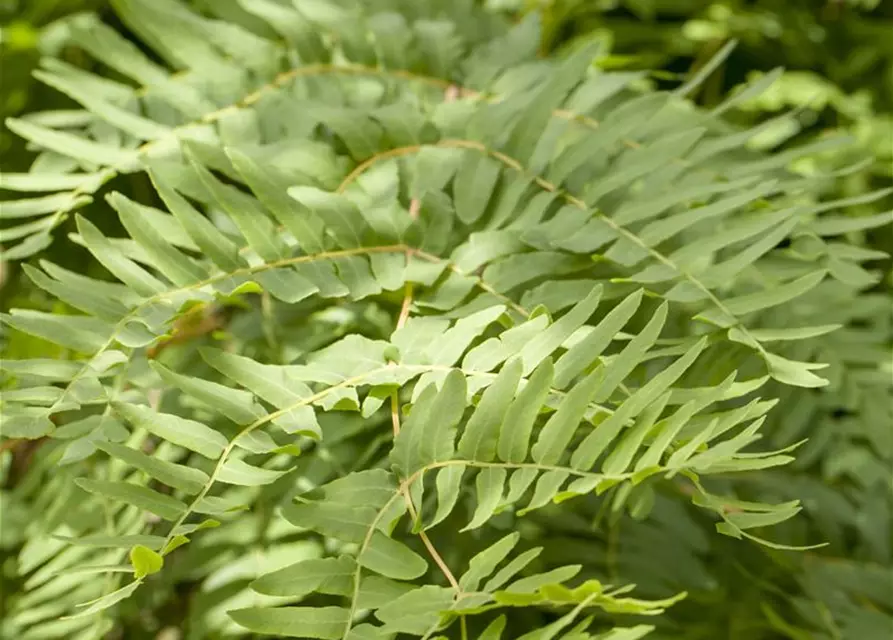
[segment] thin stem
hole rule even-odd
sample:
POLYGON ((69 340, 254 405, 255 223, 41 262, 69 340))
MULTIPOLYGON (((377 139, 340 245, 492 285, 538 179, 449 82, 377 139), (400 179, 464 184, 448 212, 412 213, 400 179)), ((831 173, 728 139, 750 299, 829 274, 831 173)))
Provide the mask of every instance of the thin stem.
MULTIPOLYGON (((407 281, 405 285, 405 291, 400 313, 396 325, 396 330, 402 328, 408 320, 413 299, 414 291, 412 282, 407 281)), ((420 200, 416 198, 411 201, 409 209, 409 214, 412 220, 417 220, 420 207, 420 200)), ((412 256, 412 250, 406 250, 406 259, 408 263, 412 256)))

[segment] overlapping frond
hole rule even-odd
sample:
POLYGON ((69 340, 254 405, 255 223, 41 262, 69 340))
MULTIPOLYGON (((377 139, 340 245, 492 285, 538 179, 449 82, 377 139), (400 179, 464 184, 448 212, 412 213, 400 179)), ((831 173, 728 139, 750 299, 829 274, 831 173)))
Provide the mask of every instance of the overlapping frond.
POLYGON ((879 256, 845 243, 848 234, 889 224, 891 217, 850 218, 837 211, 879 196, 828 202, 817 197, 822 177, 804 177, 786 170, 797 154, 760 154, 744 146, 760 130, 739 131, 684 101, 685 92, 646 91, 636 74, 598 72, 586 48, 562 60, 536 58, 535 19, 509 28, 470 2, 369 3, 251 0, 209 17, 172 0, 114 2, 122 21, 154 52, 151 57, 90 15, 68 24, 70 41, 119 75, 115 81, 48 59, 37 77, 83 106, 76 120, 36 116, 7 123, 41 152, 29 173, 0 175, 0 188, 42 195, 2 203, 5 260, 38 256, 62 222, 121 174, 147 174, 153 204, 112 191, 103 196, 116 215, 116 230, 105 229, 84 207, 69 238, 102 267, 86 275, 40 259, 22 265, 29 278, 65 309, 65 314, 21 308, 2 317, 7 327, 58 347, 59 358, 4 359, 3 437, 48 440, 41 462, 16 489, 24 498, 47 473, 57 490, 32 525, 18 565, 27 593, 11 610, 16 637, 92 637, 105 630, 103 613, 176 570, 206 581, 195 624, 222 630, 320 638, 426 637, 470 624, 484 638, 501 638, 512 607, 537 607, 555 616, 525 638, 639 638, 651 625, 601 630, 628 615, 656 615, 679 600, 674 592, 641 601, 582 566, 545 560, 517 534, 493 534, 570 500, 597 500, 643 519, 665 491, 687 494, 721 533, 777 546, 802 546, 815 541, 769 542, 761 531, 798 513, 796 496, 744 500, 725 478, 789 463, 802 435, 796 424, 773 432, 774 449, 754 449, 780 388, 825 386, 821 363, 847 354, 811 352, 809 341, 849 321, 801 311, 834 289, 844 298, 877 278, 864 264, 879 256), (227 566, 213 554, 264 530, 257 562, 227 566), (469 541, 447 555, 450 535, 469 541), (187 558, 183 570, 168 565, 170 555, 187 558))

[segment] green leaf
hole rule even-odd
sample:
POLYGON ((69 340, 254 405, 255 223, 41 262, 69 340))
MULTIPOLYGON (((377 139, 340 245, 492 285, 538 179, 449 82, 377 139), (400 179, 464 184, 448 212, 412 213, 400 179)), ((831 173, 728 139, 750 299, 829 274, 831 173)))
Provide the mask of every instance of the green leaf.
POLYGON ((594 402, 601 402, 608 399, 620 384, 644 358, 647 351, 657 340, 667 318, 669 305, 663 302, 640 333, 628 343, 626 347, 605 367, 603 380, 594 397, 594 402))
POLYGON ((175 444, 186 448, 210 459, 218 459, 229 443, 223 435, 196 421, 184 419, 172 414, 157 413, 149 408, 144 406, 120 403, 114 403, 114 408, 122 417, 135 427, 144 428, 161 438, 175 444))
POLYGON ((199 350, 203 359, 211 366, 227 377, 250 390, 279 409, 273 423, 281 427, 288 433, 298 433, 318 438, 321 434, 314 411, 310 405, 314 394, 294 373, 294 369, 262 364, 248 358, 214 349, 203 348, 199 350))
POLYGON ((105 198, 118 213, 122 223, 134 240, 141 245, 156 268, 177 286, 186 287, 202 281, 208 276, 207 271, 177 249, 153 226, 145 219, 138 205, 118 192, 114 192, 105 198))
POLYGON ((703 312, 695 317, 722 327, 727 327, 732 325, 737 317, 783 304, 799 297, 811 290, 821 282, 826 274, 826 270, 818 270, 795 280, 758 293, 741 296, 725 300, 723 303, 728 313, 715 309, 703 312))
POLYGON ((77 538, 69 538, 61 536, 55 536, 71 545, 99 548, 110 548, 125 549, 130 548, 135 545, 145 546, 153 550, 160 550, 166 539, 160 536, 134 534, 132 535, 111 536, 98 534, 96 535, 90 535, 77 538))
POLYGON ((402 580, 410 580, 419 577, 427 571, 428 565, 424 558, 417 554, 402 543, 388 537, 380 531, 376 530, 373 534, 367 547, 362 551, 357 560, 360 565, 387 577, 402 580))
POLYGON ((163 568, 164 560, 162 556, 147 547, 140 545, 136 545, 131 550, 129 555, 136 579, 140 580, 146 576, 159 572, 163 568))
POLYGON ((290 185, 288 179, 273 167, 263 166, 248 155, 230 147, 225 150, 233 165, 262 203, 268 208, 275 218, 291 232, 304 252, 311 255, 325 250, 324 235, 324 223, 309 209, 302 207, 295 199, 288 196, 286 192, 290 185))
POLYGON ((430 522, 424 528, 430 529, 448 517, 455 507, 461 492, 461 483, 466 469, 465 465, 456 464, 444 467, 438 470, 436 479, 437 501, 437 509, 430 522))
POLYGON ((455 430, 464 412, 466 404, 466 385, 465 376, 457 370, 452 370, 445 379, 441 390, 437 392, 433 385, 426 388, 414 406, 407 421, 396 438, 391 453, 391 460, 406 477, 430 463, 446 460, 454 453, 455 430))
POLYGON ((459 579, 460 586, 464 592, 473 592, 477 590, 482 580, 490 576, 499 564, 503 562, 508 555, 520 540, 520 535, 516 532, 505 536, 486 549, 473 556, 469 562, 469 568, 459 579))
POLYGON ((501 640, 503 632, 508 621, 504 615, 501 615, 492 621, 482 633, 479 638, 479 640, 501 640))
POLYGON ((75 481, 78 486, 92 494, 129 504, 150 512, 164 519, 172 521, 177 520, 187 509, 185 504, 172 497, 142 486, 125 482, 95 480, 86 478, 77 478, 75 481))
POLYGON ((139 579, 117 590, 103 596, 93 601, 78 606, 87 607, 76 613, 62 618, 67 620, 88 617, 107 609, 130 597, 142 583, 139 579))
POLYGON ((97 227, 81 216, 77 216, 76 220, 79 233, 85 245, 98 261, 116 277, 140 295, 145 296, 153 296, 167 290, 167 286, 161 281, 132 260, 99 231, 97 227))
POLYGON ((96 445, 99 449, 120 460, 142 471, 151 477, 171 487, 180 489, 189 494, 197 494, 207 485, 210 480, 209 476, 200 470, 146 455, 140 451, 123 445, 105 441, 97 441, 96 445))
POLYGON ((474 151, 467 151, 456 173, 453 189, 454 195, 454 203, 456 214, 465 225, 473 225, 482 217, 501 173, 501 165, 489 157, 474 151))
POLYGON ((262 576, 250 584, 254 591, 265 595, 287 597, 302 597, 315 591, 346 596, 351 591, 355 565, 354 560, 346 555, 336 558, 315 558, 301 561, 262 576))
POLYGON ((484 392, 478 405, 466 424, 464 431, 458 445, 458 454, 469 460, 490 461, 495 458, 502 420, 513 398, 522 374, 522 361, 514 357, 506 363, 491 385, 484 392))
POLYGON ((713 72, 717 70, 731 53, 737 45, 737 40, 730 40, 702 66, 695 72, 689 80, 675 90, 675 93, 681 96, 687 96, 700 86, 713 72))
POLYGON ((31 217, 49 213, 58 213, 72 211, 92 202, 92 197, 71 193, 61 193, 48 196, 5 201, 0 209, 0 219, 6 220, 31 217))
MULTIPOLYGON (((581 570, 581 565, 570 565, 554 569, 550 571, 522 578, 512 583, 506 587, 505 591, 510 594, 517 594, 532 593, 547 585, 559 584, 574 577, 581 570)), ((499 600, 499 593, 493 595, 499 600)))
POLYGON ((57 153, 100 166, 112 166, 125 171, 131 171, 137 166, 138 156, 136 149, 124 149, 109 145, 100 143, 69 133, 54 130, 20 119, 9 118, 4 122, 10 130, 18 135, 39 146, 57 153))
POLYGON ((217 266, 226 271, 235 271, 247 267, 247 262, 240 256, 238 246, 211 223, 208 219, 203 216, 164 179, 155 172, 150 170, 149 175, 152 182, 162 199, 189 237, 203 253, 209 257, 217 266))
MULTIPOLYGON (((838 324, 829 324, 809 327, 800 327, 769 329, 749 329, 748 332, 753 339, 755 339, 761 343, 779 341, 790 341, 807 339, 816 337, 830 333, 840 329, 842 325, 838 324)), ((729 337, 734 340, 733 334, 742 331, 736 327, 729 330, 729 337)))
POLYGON ((279 479, 285 472, 264 469, 250 465, 239 459, 235 458, 227 458, 217 475, 216 480, 223 483, 241 486, 260 486, 269 484, 279 479))
POLYGON ((82 105, 89 111, 110 124, 142 140, 152 140, 165 137, 172 133, 172 129, 104 100, 81 87, 77 83, 58 75, 39 70, 33 73, 35 78, 65 94, 82 105))
POLYGON ((528 374, 536 368, 542 360, 556 351, 572 333, 585 323, 595 311, 600 301, 603 289, 601 285, 597 285, 585 298, 566 314, 543 332, 533 338, 521 351, 520 356, 524 363, 524 375, 528 374))
POLYGON ((600 356, 605 349, 637 311, 643 296, 643 290, 640 289, 627 297, 610 311, 606 317, 588 334, 584 340, 568 351, 557 360, 555 371, 555 386, 560 389, 564 388, 578 375, 600 356))
POLYGON ((453 366, 461 357, 471 343, 505 312, 505 308, 502 304, 470 314, 470 315, 458 320, 453 327, 446 331, 438 342, 428 350, 432 364, 442 366, 453 366))
POLYGON ((596 391, 603 382, 603 376, 601 370, 597 370, 573 387, 543 427, 536 442, 531 449, 531 455, 536 462, 545 465, 552 465, 558 462, 568 447, 596 391))
POLYGON ((321 488, 323 495, 322 499, 287 505, 282 510, 282 516, 296 526, 308 528, 329 536, 352 542, 362 542, 376 518, 378 510, 389 504, 404 504, 394 501, 397 489, 392 475, 381 469, 370 469, 352 473, 344 477, 326 484, 321 488))
POLYGON ((156 362, 152 362, 151 366, 160 376, 166 385, 178 388, 184 393, 197 400, 207 407, 213 409, 239 425, 247 425, 258 421, 265 417, 266 413, 254 400, 253 396, 247 392, 231 388, 210 381, 178 374, 156 362))
POLYGON ((81 316, 64 316, 24 309, 14 309, 8 314, 3 314, 0 318, 4 323, 25 333, 39 337, 53 343, 85 353, 95 353, 105 344, 111 328, 107 323, 97 319, 81 316))
POLYGON ((478 503, 471 522, 460 531, 467 531, 480 527, 492 517, 499 505, 506 477, 506 469, 498 467, 487 467, 480 470, 476 478, 476 492, 478 503))
POLYGON ((549 391, 553 375, 553 368, 551 359, 547 358, 535 370, 525 386, 521 390, 506 412, 501 426, 498 447, 499 458, 508 462, 522 462, 527 458, 530 436, 537 416, 549 391))
POLYGON ((350 612, 343 607, 315 607, 247 608, 228 611, 228 615, 239 625, 253 632, 277 636, 334 640, 341 638, 350 618, 350 612))
POLYGON ((800 387, 813 388, 822 387, 828 385, 829 381, 814 374, 810 370, 823 368, 828 365, 796 361, 771 353, 766 353, 764 357, 769 367, 769 372, 773 379, 783 383, 800 387))
POLYGON ((542 551, 542 547, 537 547, 528 550, 518 555, 508 563, 484 584, 483 591, 487 593, 491 593, 499 589, 531 563, 535 559, 539 556, 542 551))
POLYGON ((422 636, 436 625, 441 613, 449 609, 453 601, 453 591, 447 588, 430 585, 426 585, 405 594, 378 609, 374 615, 384 624, 384 632, 389 633, 404 633, 422 636))
MULTIPOLYGON (((0 188, 13 191, 32 192, 62 191, 82 188, 90 193, 93 189, 85 186, 99 183, 105 178, 106 172, 72 174, 66 173, 25 173, 3 172, 0 176, 0 188)), ((70 198, 71 194, 55 194, 50 198, 70 198)), ((4 203, 4 208, 8 205, 4 203)))
POLYGON ((552 470, 541 475, 534 490, 534 494, 529 503, 525 508, 518 510, 518 516, 522 516, 532 511, 540 508, 555 498, 569 476, 569 472, 565 471, 552 470))
POLYGON ((266 213, 255 199, 232 187, 217 180, 210 171, 200 164, 193 152, 186 151, 192 169, 197 175, 200 182, 211 196, 216 205, 226 212, 250 245, 265 262, 275 262, 289 257, 289 252, 266 213))
MULTIPOLYGON (((707 343, 706 338, 702 338, 680 358, 653 378, 643 387, 637 391, 613 414, 595 428, 582 442, 572 456, 571 463, 576 469, 590 469, 596 461, 608 448, 628 420, 633 418, 655 401, 690 367, 705 348, 707 343)), ((618 357, 623 358, 627 351, 636 347, 635 342, 650 330, 647 326, 640 335, 636 337, 618 357)), ((663 322, 663 318, 658 314, 648 326, 659 327, 663 322)), ((627 454, 619 455, 613 462, 623 461, 629 463, 627 454)), ((657 332, 653 332, 645 342, 653 341, 657 332)), ((639 348, 635 351, 637 355, 644 353, 643 349, 639 348)), ((607 461, 603 470, 607 472, 607 461)))

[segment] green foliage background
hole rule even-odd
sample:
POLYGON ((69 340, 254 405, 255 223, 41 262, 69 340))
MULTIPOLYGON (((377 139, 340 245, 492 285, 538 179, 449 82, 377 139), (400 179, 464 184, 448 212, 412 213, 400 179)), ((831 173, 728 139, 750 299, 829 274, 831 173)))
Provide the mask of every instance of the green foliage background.
MULTIPOLYGON (((761 502, 802 501, 803 512, 766 531, 765 537, 791 546, 828 542, 824 548, 798 552, 757 545, 714 533, 712 520, 675 496, 658 493, 653 505, 612 508, 613 495, 581 504, 577 510, 536 512, 518 526, 532 538, 543 535, 545 567, 587 559, 607 581, 637 584, 636 597, 659 600, 687 590, 689 596, 653 620, 658 638, 728 638, 737 640, 886 638, 893 632, 893 279, 890 270, 893 236, 890 224, 845 235, 866 269, 839 268, 837 286, 824 285, 788 313, 802 325, 842 324, 832 335, 799 343, 785 354, 795 360, 827 362, 828 387, 809 389, 768 383, 779 402, 762 428, 764 450, 782 449, 807 438, 790 465, 750 472, 744 480, 719 485, 720 493, 761 502)), ((850 133, 856 144, 799 158, 792 168, 806 176, 838 171, 818 192, 826 200, 853 199, 845 214, 857 218, 891 210, 893 197, 882 191, 893 183, 893 3, 882 0, 717 0, 493 0, 485 4, 515 21, 534 11, 542 15, 541 55, 565 55, 593 42, 600 44, 598 67, 612 71, 649 70, 645 83, 656 90, 673 87, 703 67, 733 39, 738 44, 691 97, 704 109, 716 108, 743 83, 784 68, 769 90, 724 115, 741 128, 768 122, 753 148, 777 154, 819 140, 832 130, 850 133), (798 118, 776 118, 793 108, 798 118)), ((112 623, 92 627, 78 637, 159 638, 215 638, 234 633, 219 604, 234 601, 246 607, 246 580, 301 558, 306 549, 297 545, 272 551, 266 528, 282 495, 265 495, 244 526, 197 545, 195 555, 120 605, 112 623)), ((71 41, 66 21, 95 12, 109 24, 126 31, 109 4, 99 1, 0 0, 3 27, 0 64, 3 118, 49 109, 64 119, 77 104, 31 77, 42 56, 53 56, 95 72, 102 68, 71 41)), ((0 503, 0 617, 18 622, 0 624, 0 637, 69 637, 51 629, 18 636, 46 604, 30 605, 20 557, 36 513, 50 504, 38 491, 55 464, 46 452, 52 443, 25 454, 1 452, 4 487, 0 503)), ((72 312, 26 278, 19 259, 4 259, 0 276, 1 309, 24 308, 61 313, 72 312)), ((58 239, 77 230, 73 216, 63 221, 39 257, 88 276, 105 277, 85 249, 58 239)), ((228 311, 240 325, 219 330, 252 336, 250 356, 263 361, 289 363, 256 315, 228 311)), ((387 337, 389 319, 385 311, 353 308, 328 320, 335 333, 387 337)), ((12 328, 3 327, 3 359, 65 357, 65 349, 12 328)), ((103 188, 158 207, 161 203, 145 173, 116 176, 103 188)), ((36 156, 35 150, 5 130, 0 146, 0 171, 22 171, 36 156)), ((248 20, 236 2, 191 1, 193 8, 268 33, 269 27, 248 20)), ((78 211, 110 236, 123 232, 115 211, 100 197, 78 211)), ((545 623, 532 608, 512 615, 513 633, 545 623)), ((798 260, 823 255, 808 237, 788 241, 798 260)), ((167 366, 180 371, 195 353, 172 351, 167 366)), ((327 337, 307 336, 294 353, 311 351, 327 337)), ((610 623, 633 627, 642 617, 614 615, 610 623)), ((301 472, 326 478, 326 472, 311 466, 301 472)), ((280 309, 283 327, 298 320, 280 309)), ((612 640, 640 637, 633 633, 603 636, 612 640)), ((483 637, 484 629, 473 625, 470 637, 483 637)))

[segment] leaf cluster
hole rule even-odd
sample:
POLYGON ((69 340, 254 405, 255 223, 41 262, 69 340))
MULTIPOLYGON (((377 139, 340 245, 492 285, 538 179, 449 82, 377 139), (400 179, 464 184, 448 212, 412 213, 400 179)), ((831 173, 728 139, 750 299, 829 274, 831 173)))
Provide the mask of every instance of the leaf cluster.
MULTIPOLYGON (((863 232, 890 227, 891 213, 851 216, 847 208, 879 202, 885 191, 829 198, 826 185, 851 170, 793 172, 795 160, 848 144, 834 136, 774 153, 747 145, 766 125, 736 126, 724 116, 770 88, 762 76, 709 111, 690 100, 723 56, 671 90, 657 90, 644 74, 599 70, 594 47, 540 58, 540 21, 534 14, 514 25, 471 2, 232 1, 193 7, 174 0, 115 0, 115 13, 141 46, 90 13, 65 22, 73 43, 98 63, 98 74, 48 56, 34 76, 79 105, 62 117, 52 112, 6 120, 7 127, 39 152, 29 170, 0 175, 0 187, 15 195, 0 207, 4 261, 18 263, 44 307, 26 302, 4 313, 3 410, 5 548, 13 557, 17 593, 8 599, 0 633, 15 638, 90 638, 183 626, 190 638, 256 634, 309 638, 631 638, 710 634, 711 618, 695 619, 716 586, 708 561, 741 553, 782 557, 826 539, 798 526, 801 498, 822 485, 769 481, 775 472, 788 479, 807 428, 837 409, 843 388, 865 412, 890 391, 883 366, 854 347, 863 323, 886 319, 867 333, 890 336, 875 264, 884 255, 857 242, 863 232), (60 245, 86 256, 87 268, 51 260, 60 245), (36 446, 25 470, 15 469, 17 449, 36 446), (108 204, 111 220, 86 214, 94 200, 108 204), (127 194, 113 187, 129 175, 144 186, 127 194), (792 401, 815 401, 809 412, 782 409, 792 401)), ((884 446, 882 429, 851 437, 852 450, 884 446)))

